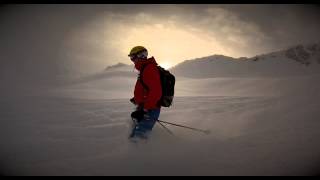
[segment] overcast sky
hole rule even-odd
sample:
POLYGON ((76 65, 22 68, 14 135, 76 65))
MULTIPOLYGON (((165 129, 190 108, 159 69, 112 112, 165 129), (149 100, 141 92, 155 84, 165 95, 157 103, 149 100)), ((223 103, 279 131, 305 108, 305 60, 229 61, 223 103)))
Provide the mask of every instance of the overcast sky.
POLYGON ((107 66, 120 62, 130 64, 127 54, 134 45, 143 45, 149 50, 149 54, 155 57, 160 64, 168 67, 188 59, 216 54, 221 54, 236 57, 244 56, 248 57, 281 49, 297 44, 320 41, 319 7, 310 5, 162 5, 87 5, 12 5, 0 7, 0 25, 1 75, 2 79, 26 82, 30 81, 48 82, 76 74, 98 72, 107 66))

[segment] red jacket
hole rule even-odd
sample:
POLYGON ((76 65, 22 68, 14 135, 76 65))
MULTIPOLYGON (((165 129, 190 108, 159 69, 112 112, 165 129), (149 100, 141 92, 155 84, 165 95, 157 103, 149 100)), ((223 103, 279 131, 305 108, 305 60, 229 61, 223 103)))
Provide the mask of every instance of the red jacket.
POLYGON ((159 72, 157 68, 157 64, 154 58, 155 57, 152 57, 146 60, 139 60, 135 62, 135 68, 140 71, 145 66, 142 77, 143 79, 143 83, 150 89, 148 90, 145 89, 140 81, 141 80, 137 80, 135 87, 134 94, 134 99, 137 105, 138 104, 142 104, 144 105, 144 109, 150 110, 151 109, 158 109, 161 107, 157 104, 160 99, 162 95, 162 90, 161 85, 160 76, 159 72))

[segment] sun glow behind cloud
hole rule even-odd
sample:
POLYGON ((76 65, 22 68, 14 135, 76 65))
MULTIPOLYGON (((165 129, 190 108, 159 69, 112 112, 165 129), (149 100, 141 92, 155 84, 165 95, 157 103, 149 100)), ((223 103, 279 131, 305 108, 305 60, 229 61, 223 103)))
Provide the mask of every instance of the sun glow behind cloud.
MULTIPOLYGON (((103 67, 115 64, 119 62, 129 64, 131 63, 127 55, 132 47, 139 45, 145 46, 149 52, 149 56, 154 56, 158 63, 167 68, 175 65, 183 61, 217 54, 234 57, 249 57, 287 47, 280 38, 275 38, 270 34, 270 30, 266 31, 264 27, 282 27, 271 23, 271 25, 259 23, 236 11, 239 8, 246 12, 258 8, 254 6, 239 6, 231 8, 216 6, 203 6, 157 5, 144 7, 131 5, 125 6, 115 5, 113 6, 106 6, 104 11, 98 14, 89 21, 85 22, 70 32, 68 38, 65 39, 65 45, 62 49, 67 52, 62 53, 74 62, 70 67, 77 67, 86 71, 90 70, 94 72, 98 71, 103 67)), ((275 32, 290 32, 279 29, 275 32)))
MULTIPOLYGON (((149 56, 154 56, 159 65, 169 68, 183 61, 217 54, 235 57, 239 57, 247 54, 241 50, 248 44, 246 38, 242 33, 250 31, 250 34, 256 34, 257 29, 248 27, 254 27, 247 23, 237 24, 237 28, 233 27, 237 19, 227 11, 216 8, 215 10, 220 14, 219 19, 215 16, 196 21, 197 18, 192 15, 177 15, 173 14, 163 17, 159 14, 140 12, 130 16, 117 12, 106 12, 101 14, 93 21, 86 24, 76 31, 72 32, 69 42, 72 42, 68 47, 68 54, 72 48, 73 50, 72 54, 76 54, 77 57, 85 57, 85 59, 90 59, 92 65, 97 67, 92 69, 98 69, 102 66, 111 65, 120 62, 130 64, 131 62, 127 56, 131 48, 138 45, 146 47, 149 52, 149 56), (246 29, 245 31, 239 29, 246 29)), ((214 12, 211 7, 211 14, 214 12)))
POLYGON ((128 27, 126 37, 120 43, 123 49, 122 53, 127 53, 133 47, 137 45, 141 45, 146 47, 149 51, 149 55, 155 57, 159 64, 167 68, 172 66, 178 63, 183 60, 194 58, 201 57, 214 54, 222 54, 226 53, 212 37, 209 37, 203 34, 196 34, 175 26, 176 25, 170 25, 159 23, 155 24, 142 26, 141 27, 129 28, 128 27))

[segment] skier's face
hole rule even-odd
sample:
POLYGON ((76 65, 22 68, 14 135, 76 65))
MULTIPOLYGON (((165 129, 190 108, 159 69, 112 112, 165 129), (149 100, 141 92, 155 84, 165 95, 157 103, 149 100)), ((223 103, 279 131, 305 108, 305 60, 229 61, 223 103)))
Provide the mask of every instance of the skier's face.
POLYGON ((131 55, 133 56, 129 56, 132 62, 135 63, 138 59, 139 58, 135 55, 131 55))

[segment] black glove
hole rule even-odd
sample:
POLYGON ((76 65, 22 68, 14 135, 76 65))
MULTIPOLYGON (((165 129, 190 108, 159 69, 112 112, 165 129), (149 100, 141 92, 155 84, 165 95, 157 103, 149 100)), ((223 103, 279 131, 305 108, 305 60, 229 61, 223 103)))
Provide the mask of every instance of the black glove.
POLYGON ((134 99, 135 98, 131 98, 130 101, 132 103, 135 105, 136 103, 134 99))
POLYGON ((142 110, 138 110, 136 111, 135 111, 131 113, 131 117, 135 119, 139 122, 144 119, 144 114, 145 116, 146 112, 142 110))

